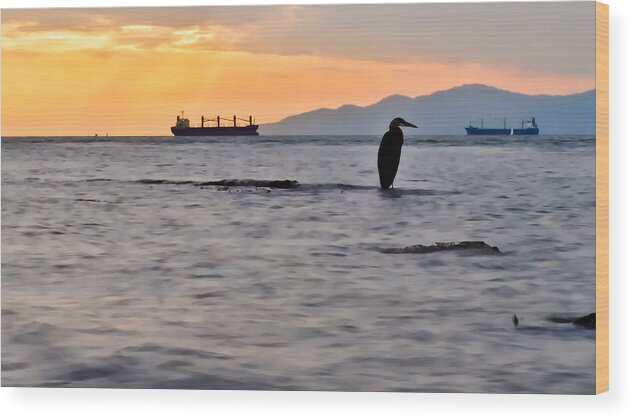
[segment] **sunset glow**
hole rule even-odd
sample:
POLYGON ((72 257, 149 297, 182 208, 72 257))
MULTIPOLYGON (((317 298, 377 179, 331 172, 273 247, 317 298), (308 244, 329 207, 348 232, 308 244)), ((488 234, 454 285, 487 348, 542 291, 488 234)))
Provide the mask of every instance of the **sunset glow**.
MULTIPOLYGON (((319 24, 327 31, 330 20, 309 6, 222 8, 226 16, 219 20, 213 8, 171 9, 172 20, 166 22, 165 15, 149 13, 160 9, 144 9, 147 13, 138 13, 139 9, 60 9, 46 14, 23 10, 4 10, 2 16, 2 135, 91 135, 95 133, 115 135, 167 135, 177 113, 183 110, 195 120, 201 115, 254 115, 259 123, 274 122, 287 116, 323 107, 332 108, 346 104, 367 105, 393 94, 418 96, 468 83, 481 83, 513 91, 531 94, 567 94, 594 89, 594 74, 583 65, 567 68, 539 68, 534 65, 536 56, 558 53, 541 49, 527 50, 527 66, 522 65, 521 54, 505 62, 492 55, 483 60, 468 56, 463 60, 425 50, 417 54, 398 54, 381 59, 382 49, 394 51, 391 45, 359 44, 364 28, 362 21, 357 32, 349 33, 350 42, 340 48, 329 38, 311 38, 299 28, 319 24), (278 39, 297 39, 297 45, 283 45, 278 39), (202 14, 210 19, 194 19, 202 14)), ((417 44, 434 43, 433 39, 416 39, 417 44)), ((333 28, 347 35, 346 28, 333 28)))

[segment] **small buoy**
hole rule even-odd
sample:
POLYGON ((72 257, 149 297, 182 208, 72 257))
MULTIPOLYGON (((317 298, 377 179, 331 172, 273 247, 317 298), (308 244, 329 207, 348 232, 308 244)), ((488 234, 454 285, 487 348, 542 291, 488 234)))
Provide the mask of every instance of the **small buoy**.
POLYGON ((514 314, 512 320, 513 320, 513 324, 517 327, 519 323, 519 322, 518 318, 516 314, 514 314))

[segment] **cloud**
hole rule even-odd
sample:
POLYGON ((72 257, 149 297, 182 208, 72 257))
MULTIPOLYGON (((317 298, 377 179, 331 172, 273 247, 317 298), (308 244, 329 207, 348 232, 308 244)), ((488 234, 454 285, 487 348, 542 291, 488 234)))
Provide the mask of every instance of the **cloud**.
POLYGON ((283 10, 290 6, 256 6, 240 7, 218 6, 193 6, 189 7, 140 7, 118 8, 65 8, 45 9, 4 9, 2 15, 2 23, 19 25, 22 31, 36 32, 61 31, 93 32, 113 30, 126 26, 143 25, 157 26, 169 28, 179 28, 212 25, 238 26, 245 25, 264 19, 273 14, 284 14, 283 10))
POLYGON ((594 4, 590 2, 534 3, 419 4, 306 6, 293 10, 293 19, 275 20, 263 19, 255 22, 239 47, 249 47, 252 51, 285 54, 311 54, 374 60, 389 62, 438 61, 459 63, 476 62, 497 65, 510 65, 530 71, 557 72, 569 74, 594 74, 594 4))
POLYGON ((3 24, 7 25, 6 38, 11 41, 24 37, 33 44, 37 33, 48 37, 47 47, 51 45, 51 33, 106 34, 112 42, 111 48, 171 48, 207 51, 225 50, 284 55, 307 55, 398 63, 416 62, 481 63, 490 66, 509 66, 528 72, 587 76, 594 74, 594 2, 532 2, 526 3, 456 3, 289 6, 113 8, 77 9, 30 9, 3 11, 3 24), (149 27, 153 31, 129 30, 136 27, 149 27))

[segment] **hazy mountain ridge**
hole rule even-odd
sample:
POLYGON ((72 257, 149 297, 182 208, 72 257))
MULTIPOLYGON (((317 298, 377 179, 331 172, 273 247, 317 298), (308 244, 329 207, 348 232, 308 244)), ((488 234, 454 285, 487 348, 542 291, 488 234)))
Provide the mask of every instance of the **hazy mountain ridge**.
POLYGON ((468 84, 413 98, 401 95, 391 95, 374 104, 364 107, 348 104, 335 109, 323 108, 288 117, 276 123, 261 125, 260 133, 264 135, 286 134, 290 135, 331 134, 349 135, 360 134, 383 134, 392 118, 399 116, 419 126, 418 130, 412 131, 418 134, 465 134, 464 127, 471 121, 476 125, 480 125, 480 118, 484 118, 485 127, 503 127, 503 118, 507 117, 507 127, 519 127, 523 118, 535 116, 542 134, 595 134, 595 90, 568 95, 526 95, 479 84, 468 84))

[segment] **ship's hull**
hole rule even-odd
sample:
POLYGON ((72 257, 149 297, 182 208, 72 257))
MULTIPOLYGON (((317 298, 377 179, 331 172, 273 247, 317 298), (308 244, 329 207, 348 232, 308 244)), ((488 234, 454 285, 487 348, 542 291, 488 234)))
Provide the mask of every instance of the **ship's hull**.
POLYGON ((259 134, 257 131, 259 125, 251 125, 243 127, 171 127, 171 132, 176 136, 258 136, 259 134))
POLYGON ((490 128, 466 127, 465 128, 467 135, 539 135, 539 128, 528 128, 506 129, 502 128, 498 129, 490 128))

